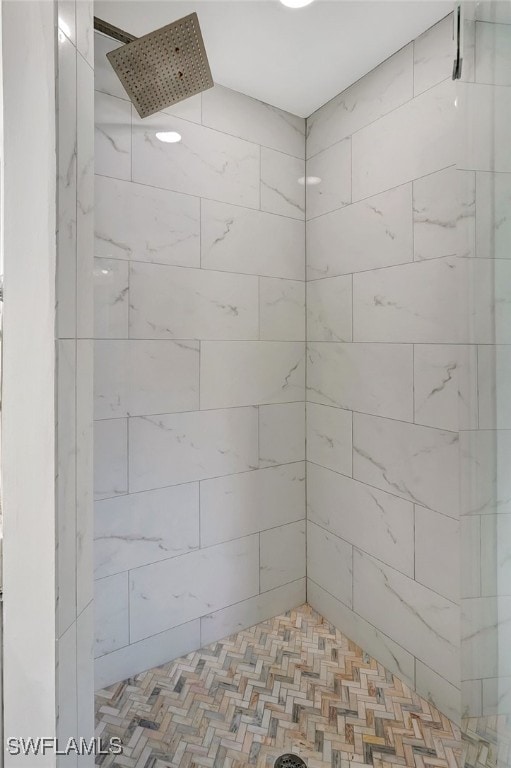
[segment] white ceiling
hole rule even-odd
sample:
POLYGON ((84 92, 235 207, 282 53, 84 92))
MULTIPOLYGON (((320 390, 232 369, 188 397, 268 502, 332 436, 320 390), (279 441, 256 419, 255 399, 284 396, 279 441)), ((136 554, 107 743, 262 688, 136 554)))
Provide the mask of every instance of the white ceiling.
POLYGON ((320 106, 358 79, 452 10, 452 0, 319 0, 302 9, 288 9, 275 0, 112 0, 95 0, 95 15, 137 36, 143 35, 193 11, 197 11, 214 80, 221 84, 303 117, 307 117, 320 106))

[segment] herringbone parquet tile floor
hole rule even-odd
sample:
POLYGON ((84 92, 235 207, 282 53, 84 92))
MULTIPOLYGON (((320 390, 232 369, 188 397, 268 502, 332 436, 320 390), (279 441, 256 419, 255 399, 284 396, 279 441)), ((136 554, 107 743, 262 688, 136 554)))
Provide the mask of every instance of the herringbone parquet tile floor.
POLYGON ((123 738, 124 754, 97 757, 104 768, 237 768, 243 766, 270 767, 282 752, 298 753, 310 768, 346 768, 352 763, 383 768, 399 765, 421 768, 459 768, 461 761, 460 731, 453 723, 305 605, 174 661, 96 693, 97 735, 105 741, 114 736, 123 738))

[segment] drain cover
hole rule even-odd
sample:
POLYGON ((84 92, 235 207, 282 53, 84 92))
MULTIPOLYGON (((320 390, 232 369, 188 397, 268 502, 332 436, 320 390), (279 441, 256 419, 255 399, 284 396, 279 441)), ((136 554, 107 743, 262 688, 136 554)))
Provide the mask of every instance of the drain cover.
POLYGON ((279 756, 274 764, 274 768, 306 768, 306 763, 297 755, 290 753, 279 756))

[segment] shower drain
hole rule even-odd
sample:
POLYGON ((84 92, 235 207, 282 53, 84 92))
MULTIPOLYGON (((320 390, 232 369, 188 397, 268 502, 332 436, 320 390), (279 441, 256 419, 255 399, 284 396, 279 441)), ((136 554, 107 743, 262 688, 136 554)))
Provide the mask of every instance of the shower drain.
POLYGON ((291 753, 287 753, 278 757, 274 764, 274 768, 306 768, 306 763, 297 755, 291 753))

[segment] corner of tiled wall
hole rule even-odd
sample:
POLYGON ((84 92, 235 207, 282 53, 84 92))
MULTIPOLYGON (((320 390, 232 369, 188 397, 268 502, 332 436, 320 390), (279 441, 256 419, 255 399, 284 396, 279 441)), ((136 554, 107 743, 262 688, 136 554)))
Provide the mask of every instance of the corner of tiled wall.
POLYGON ((175 657, 305 602, 305 390, 304 121, 220 85, 141 122, 104 56, 113 43, 96 34, 95 469, 96 686, 102 686, 175 657), (154 136, 158 130, 176 130, 183 136, 180 144, 163 144, 154 136))

